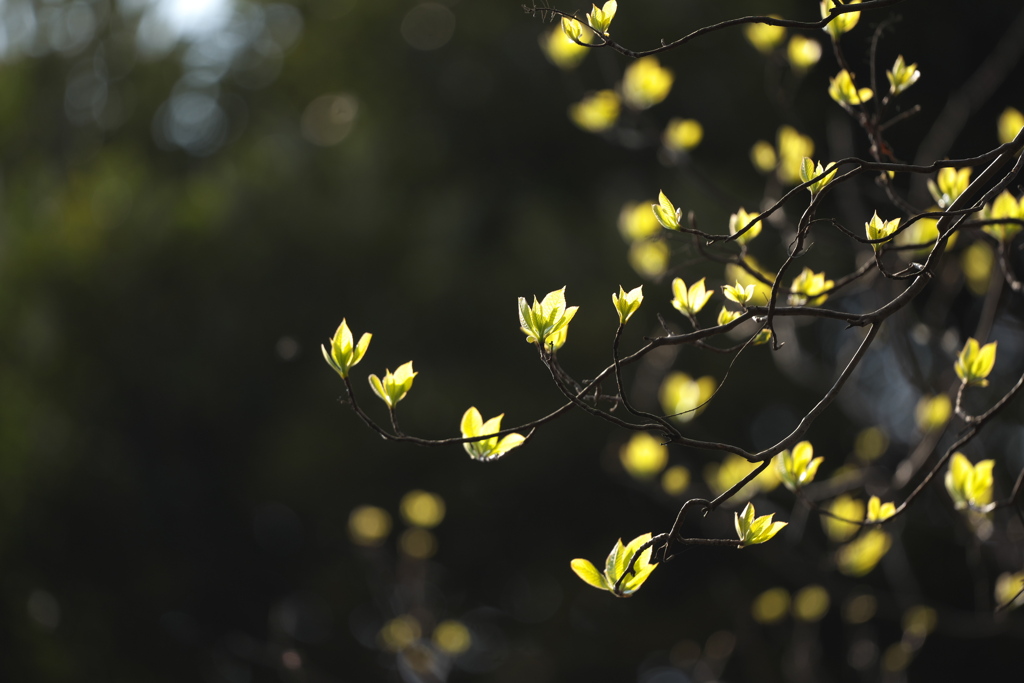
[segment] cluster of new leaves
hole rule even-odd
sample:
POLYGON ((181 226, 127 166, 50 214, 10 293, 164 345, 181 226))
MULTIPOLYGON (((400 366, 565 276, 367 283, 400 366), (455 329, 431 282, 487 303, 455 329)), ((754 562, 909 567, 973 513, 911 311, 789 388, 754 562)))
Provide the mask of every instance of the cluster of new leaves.
MULTIPOLYGON (((1023 472, 1004 501, 995 500, 994 459, 973 464, 960 452, 1012 401, 1024 383, 1024 375, 976 415, 966 412, 964 395, 968 388, 985 388, 996 363, 996 342, 981 344, 973 335, 944 367, 961 380, 959 386, 918 406, 922 456, 908 457, 884 497, 869 495, 867 502, 846 491, 815 497, 807 492, 824 462, 805 438, 819 416, 828 409, 877 341, 883 326, 927 289, 958 238, 971 243, 962 253, 997 247, 1004 281, 1014 293, 1023 289, 1005 255, 1024 225, 1024 198, 1012 194, 1024 161, 1024 117, 1009 109, 999 121, 1001 145, 970 158, 911 164, 900 161, 886 138, 886 129, 919 111, 916 107, 898 112, 894 103, 922 78, 918 66, 900 55, 885 73, 890 89, 883 94, 863 85, 880 79, 858 76, 840 41, 860 24, 861 13, 895 4, 899 0, 820 2, 821 21, 802 22, 773 17, 748 17, 711 26, 647 51, 630 51, 615 40, 612 26, 619 6, 612 0, 586 13, 585 20, 559 10, 543 10, 560 22, 541 42, 547 56, 561 68, 574 68, 591 49, 610 49, 632 59, 615 88, 595 91, 570 108, 569 117, 583 130, 602 134, 614 130, 623 106, 640 113, 666 100, 675 78, 654 56, 710 32, 745 24, 747 38, 761 53, 779 49, 789 29, 826 32, 839 68, 821 90, 849 114, 865 135, 871 156, 816 161, 813 141, 789 126, 781 126, 775 146, 759 140, 750 151, 754 166, 790 189, 762 203, 758 213, 738 207, 721 232, 706 232, 661 190, 656 201, 625 207, 619 224, 632 243, 630 260, 642 277, 661 278, 669 255, 668 239, 687 240, 711 263, 725 264, 721 289, 707 287, 707 277, 674 277, 666 301, 688 326, 682 333, 666 329, 626 356, 618 352, 623 329, 645 300, 641 287, 611 295, 617 317, 611 364, 579 382, 558 361, 578 306, 567 306, 564 286, 537 300, 518 299, 519 326, 566 401, 561 407, 531 422, 503 430, 500 415, 485 422, 475 407, 463 414, 460 437, 432 441, 406 435, 399 430, 394 406, 408 393, 415 375, 410 362, 369 382, 389 411, 391 430, 376 423, 359 407, 348 376, 367 350, 369 334, 355 344, 344 320, 324 356, 345 382, 350 406, 365 423, 386 438, 430 445, 461 444, 474 460, 494 460, 527 442, 534 429, 574 408, 636 433, 622 453, 624 468, 638 478, 649 479, 667 465, 667 446, 724 454, 707 483, 714 496, 684 501, 669 531, 616 542, 601 571, 585 559, 572 560, 572 568, 586 583, 620 597, 630 596, 647 580, 657 565, 690 544, 742 548, 767 542, 787 525, 770 515, 757 516, 750 501, 734 518, 737 538, 685 538, 681 530, 688 509, 710 515, 726 503, 746 500, 772 477, 820 515, 826 536, 837 545, 834 564, 842 574, 859 578, 873 569, 894 543, 884 526, 901 515, 944 470, 947 495, 975 528, 997 507, 1014 505, 1024 482, 1023 472), (682 430, 715 396, 719 382, 673 372, 666 377, 661 392, 662 415, 633 406, 624 389, 622 370, 660 348, 688 346, 738 355, 755 344, 782 345, 776 327, 781 318, 842 321, 855 337, 852 351, 826 389, 787 434, 768 447, 754 452, 737 443, 697 439, 682 430), (836 188, 868 177, 888 198, 867 216, 824 216, 824 201, 836 188), (846 274, 831 277, 810 258, 812 235, 831 229, 849 239, 859 264, 846 274), (751 244, 768 229, 778 229, 785 247, 769 269, 751 255, 751 244), (904 175, 924 176, 935 206, 916 206, 893 179, 904 175), (855 284, 875 289, 885 301, 866 307, 858 297, 840 297, 855 284), (955 439, 942 450, 936 448, 953 411, 964 424, 955 439), (705 309, 719 291, 724 301, 712 325, 705 309), (720 349, 709 342, 736 335, 743 341, 720 349)), ((663 133, 663 147, 677 153, 694 149, 703 131, 695 121, 673 118, 663 133)), ((821 59, 819 43, 797 33, 786 49, 791 68, 802 74, 821 59)), ((689 472, 672 467, 674 492, 686 489, 689 472)), ((985 284, 989 271, 972 279, 965 256, 966 281, 985 284)), ((874 71, 874 51, 863 67, 874 71)))

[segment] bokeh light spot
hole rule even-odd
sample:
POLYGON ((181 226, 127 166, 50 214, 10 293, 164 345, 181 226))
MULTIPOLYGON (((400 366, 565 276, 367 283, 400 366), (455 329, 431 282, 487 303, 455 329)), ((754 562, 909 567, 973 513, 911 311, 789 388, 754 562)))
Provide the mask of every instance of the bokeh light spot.
POLYGON ((795 594, 793 602, 793 614, 797 619, 807 622, 816 622, 823 618, 830 606, 829 594, 825 588, 819 585, 810 585, 803 588, 795 594))
POLYGON ((379 546, 390 532, 392 524, 390 515, 384 510, 378 507, 366 505, 355 508, 350 514, 348 522, 348 528, 350 537, 355 544, 365 546, 379 546))
POLYGON ((859 624, 864 623, 873 618, 877 610, 877 601, 874 596, 867 594, 862 594, 851 598, 844 604, 842 615, 845 621, 852 624, 859 624))
POLYGON ((764 624, 772 624, 782 620, 788 614, 790 603, 790 595, 784 588, 776 587, 765 591, 755 598, 751 606, 751 613, 755 621, 764 624))
POLYGON ((455 620, 445 620, 438 624, 432 636, 435 643, 440 649, 449 654, 455 655, 460 654, 468 650, 472 641, 470 631, 462 622, 455 620))
POLYGON ((379 633, 380 641, 387 650, 398 652, 410 646, 421 638, 422 630, 418 621, 411 615, 406 614, 396 617, 385 624, 379 633))
POLYGON ((625 470, 636 479, 650 479, 662 471, 668 461, 668 448, 658 439, 644 432, 636 432, 620 450, 620 460, 625 470))
POLYGON ((404 495, 400 503, 400 511, 403 519, 410 525, 428 529, 437 526, 444 518, 446 510, 443 498, 436 494, 420 490, 413 490, 404 495))
POLYGON ((662 476, 661 481, 662 488, 665 493, 672 496, 676 496, 685 492, 689 485, 691 477, 688 469, 681 465, 676 465, 666 470, 662 476))
POLYGON ((410 557, 417 559, 428 559, 436 553, 437 547, 436 537, 430 532, 424 529, 407 529, 401 536, 399 540, 399 547, 402 553, 410 557))
POLYGON ((443 5, 433 2, 425 2, 413 8, 406 13, 401 23, 400 31, 403 37, 410 46, 420 51, 430 51, 438 49, 448 43, 454 34, 456 23, 455 17, 451 10, 443 5))
POLYGON ((342 93, 340 94, 329 94, 318 97, 309 103, 302 114, 300 125, 303 137, 313 144, 324 147, 336 145, 346 138, 353 128, 359 110, 359 101, 352 95, 342 93))

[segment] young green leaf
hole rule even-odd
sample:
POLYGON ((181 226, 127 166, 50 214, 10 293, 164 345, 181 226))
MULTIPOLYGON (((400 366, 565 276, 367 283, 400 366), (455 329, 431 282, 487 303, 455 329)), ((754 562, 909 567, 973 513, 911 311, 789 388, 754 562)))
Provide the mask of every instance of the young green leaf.
POLYGON ((376 395, 381 398, 390 409, 394 408, 405 396, 411 388, 414 378, 418 373, 413 371, 413 362, 409 361, 401 365, 393 374, 390 370, 386 370, 384 378, 380 379, 377 375, 371 374, 368 379, 371 387, 376 395))
POLYGON ((759 220, 751 224, 752 220, 757 217, 758 213, 748 213, 741 206, 738 211, 730 216, 729 227, 730 235, 738 235, 735 239, 738 244, 743 245, 748 243, 760 234, 762 227, 761 221, 759 220))
POLYGON ((983 387, 988 385, 987 378, 994 366, 997 348, 997 342, 992 342, 983 346, 974 338, 969 338, 955 361, 954 368, 957 375, 963 383, 983 387))
POLYGON ((624 325, 640 306, 643 300, 642 285, 638 286, 627 293, 621 286, 618 294, 613 293, 612 298, 613 304, 618 313, 620 325, 624 325))
POLYGON ((876 496, 871 496, 867 505, 867 512, 866 521, 871 522, 878 522, 883 521, 891 517, 895 514, 896 510, 895 504, 891 502, 882 503, 880 499, 876 496))
MULTIPOLYGON (((490 461, 495 460, 522 444, 526 440, 521 434, 511 433, 502 437, 494 436, 489 438, 463 443, 464 448, 471 458, 482 461, 490 461)), ((472 407, 465 412, 460 425, 463 438, 473 438, 495 434, 501 430, 502 414, 490 419, 484 422, 477 408, 472 407)))
POLYGON ((753 298, 755 290, 754 284, 749 284, 745 286, 737 281, 736 285, 724 285, 722 288, 725 298, 729 300, 744 306, 753 298))
POLYGON ((330 351, 322 345, 322 352, 327 363, 343 378, 347 378, 352 367, 359 363, 365 354, 372 337, 371 333, 364 333, 357 344, 353 344, 354 338, 344 318, 330 341, 330 351))
POLYGON ((801 182, 808 182, 814 178, 818 179, 807 187, 813 197, 817 195, 834 177, 839 169, 835 168, 835 162, 829 162, 827 166, 823 167, 820 161, 815 165, 813 161, 808 157, 804 157, 800 170, 800 178, 801 182))
POLYGON ((828 91, 831 98, 839 104, 847 108, 859 105, 868 101, 873 97, 873 91, 869 88, 857 88, 850 73, 845 68, 831 79, 828 91))
POLYGON ((898 95, 910 87, 920 79, 920 72, 917 68, 917 64, 906 64, 902 55, 899 55, 896 59, 892 70, 885 72, 890 84, 890 92, 894 95, 898 95))
POLYGON ((735 526, 740 543, 742 547, 763 543, 771 539, 783 528, 787 526, 787 522, 773 522, 774 513, 765 516, 757 517, 752 503, 748 502, 741 513, 735 513, 735 526))
POLYGON ((802 441, 791 450, 784 450, 777 456, 776 463, 780 478, 787 488, 793 491, 813 481, 818 468, 823 460, 823 456, 813 457, 813 445, 808 441, 802 441))
POLYGON ((682 218, 682 208, 676 208, 672 202, 666 196, 663 191, 659 191, 659 204, 652 204, 652 209, 656 218, 661 225, 668 229, 676 230, 680 229, 682 218))
POLYGON ((672 283, 674 297, 671 302, 674 307, 685 315, 692 316, 699 312, 706 304, 714 292, 705 290, 705 278, 702 278, 688 288, 682 278, 675 278, 672 283))
MULTIPOLYGON (((845 34, 857 25, 860 15, 860 11, 855 12, 849 12, 840 14, 828 24, 824 28, 834 41, 838 41, 841 35, 845 34)), ((835 0, 821 0, 820 9, 822 18, 829 16, 831 10, 837 6, 835 0)), ((852 0, 844 4, 859 4, 862 0, 852 0)))
POLYGON ((824 302, 828 297, 827 291, 834 286, 834 281, 827 280, 824 272, 815 273, 809 268, 804 268, 791 285, 788 303, 795 306, 806 305, 817 306, 824 302))
POLYGON ((992 502, 993 482, 993 469, 995 461, 990 459, 979 461, 975 466, 962 453, 958 452, 952 456, 944 481, 946 489, 953 501, 956 509, 961 510, 982 508, 992 502))
POLYGON ((521 328, 530 343, 537 343, 551 350, 558 350, 565 342, 568 324, 578 310, 578 306, 565 307, 564 287, 548 293, 540 303, 535 297, 531 307, 523 297, 518 298, 519 317, 521 328))
POLYGON ((940 208, 948 208, 966 189, 970 182, 971 173, 973 169, 969 167, 958 169, 947 167, 939 170, 935 181, 928 179, 927 184, 930 193, 940 208))
POLYGON ((588 23, 595 31, 602 35, 607 36, 609 31, 610 24, 617 10, 617 4, 616 0, 607 0, 600 9, 594 4, 592 11, 586 15, 588 23))
MULTIPOLYGON (((883 240, 887 241, 898 228, 900 221, 899 217, 890 221, 883 221, 875 211, 870 221, 865 224, 866 235, 869 240, 883 240)), ((885 242, 872 242, 873 249, 877 252, 885 242)))
POLYGON ((652 535, 648 533, 633 539, 628 545, 623 545, 621 538, 616 542, 606 560, 603 572, 599 572, 590 561, 583 559, 574 559, 571 563, 572 570, 587 584, 599 589, 608 591, 617 597, 629 597, 646 581, 658 564, 651 562, 653 548, 646 548, 638 557, 635 565, 631 564, 633 557, 642 546, 651 540, 652 535), (623 582, 615 589, 621 577, 623 582))

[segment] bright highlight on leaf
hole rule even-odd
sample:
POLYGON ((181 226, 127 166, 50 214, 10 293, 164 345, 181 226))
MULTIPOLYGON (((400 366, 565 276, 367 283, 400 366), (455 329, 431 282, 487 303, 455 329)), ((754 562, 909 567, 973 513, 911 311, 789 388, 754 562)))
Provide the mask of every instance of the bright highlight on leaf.
POLYGON ((885 72, 890 84, 890 92, 894 95, 898 95, 910 87, 920 79, 920 72, 917 68, 917 64, 906 64, 902 55, 899 55, 896 59, 892 70, 885 72))
MULTIPOLYGON (((1024 220, 1024 196, 1018 201, 1008 190, 1004 190, 996 198, 991 205, 985 205, 981 213, 981 218, 985 220, 1012 219, 1024 220)), ((1004 244, 1009 244, 1013 239, 1024 227, 1018 223, 997 223, 983 226, 983 231, 1004 244)))
MULTIPOLYGON (((494 436, 484 439, 463 443, 464 448, 473 460, 488 461, 495 460, 523 443, 526 439, 521 434, 511 433, 502 437, 494 436)), ((503 413, 484 422, 477 408, 471 407, 464 413, 460 427, 463 438, 472 438, 494 434, 500 431, 503 413)))
POLYGON ((1001 145, 1012 141, 1024 126, 1024 113, 1012 107, 1007 107, 1001 114, 997 123, 998 138, 1001 145))
POLYGON ((535 296, 532 306, 528 305, 526 299, 522 297, 518 298, 519 317, 521 328, 530 343, 538 343, 552 350, 558 350, 564 343, 568 324, 577 312, 578 306, 566 307, 564 293, 565 287, 548 293, 540 303, 535 296))
POLYGON ((612 294, 612 302, 618 314, 620 325, 624 325, 640 306, 643 300, 642 285, 631 290, 627 293, 620 285, 619 294, 612 294))
POLYGON ((659 440, 645 432, 636 432, 620 450, 620 460, 625 470, 636 479, 643 480, 651 479, 663 470, 668 461, 668 448, 659 440))
POLYGON ((616 0, 608 0, 600 9, 594 4, 592 11, 586 15, 588 23, 595 31, 602 35, 607 36, 609 31, 610 24, 617 10, 617 4, 616 0))
POLYGON ((858 89, 854 83, 852 76, 847 70, 842 69, 834 78, 830 79, 829 94, 832 99, 844 107, 850 107, 857 106, 870 100, 873 96, 872 90, 866 87, 858 89))
POLYGON ((723 306, 718 315, 717 320, 717 324, 721 326, 731 323, 743 314, 739 311, 730 310, 723 306))
POLYGON ((652 210, 658 222, 664 227, 668 229, 678 230, 680 228, 682 219, 682 209, 675 206, 662 191, 659 191, 659 204, 652 204, 652 210))
POLYGON ((865 232, 869 240, 886 240, 879 242, 872 242, 872 246, 875 252, 880 250, 882 246, 898 228, 900 222, 900 218, 883 221, 875 211, 869 222, 865 223, 865 232))
POLYGON ((792 68, 798 73, 805 71, 816 64, 820 60, 822 52, 821 44, 815 40, 807 38, 799 33, 790 38, 787 48, 787 58, 792 68))
POLYGON ((330 341, 330 351, 322 345, 322 352, 327 363, 343 378, 347 378, 351 368, 361 361, 369 345, 372 337, 371 333, 364 333, 357 344, 353 345, 353 336, 344 318, 330 341))
POLYGON ((748 255, 745 260, 747 266, 764 277, 767 282, 760 280, 745 268, 733 263, 726 266, 723 279, 727 282, 736 282, 744 286, 754 285, 754 294, 751 300, 755 303, 766 304, 771 296, 771 283, 774 279, 774 273, 761 267, 755 259, 748 255))
POLYGON ((787 522, 773 522, 774 513, 759 517, 755 517, 755 510, 752 504, 748 502, 741 513, 735 513, 735 526, 741 547, 764 543, 774 537, 780 530, 786 526, 787 522))
POLYGON ((1011 609, 1015 609, 1024 605, 1024 594, 1021 593, 1024 588, 1024 571, 1014 573, 1006 572, 999 575, 996 581, 994 592, 995 599, 997 606, 1009 605, 1011 609))
MULTIPOLYGON (((849 31, 857 25, 860 15, 860 11, 842 13, 823 28, 834 41, 838 41, 841 36, 849 31)), ((820 4, 821 15, 823 19, 828 16, 833 8, 837 6, 836 0, 822 0, 820 4)), ((851 1, 843 4, 859 4, 862 0, 849 0, 851 1)))
POLYGON ((983 346, 974 338, 969 338, 955 361, 954 368, 957 375, 963 383, 983 387, 988 385, 987 378, 993 368, 996 356, 997 342, 992 342, 983 346))
POLYGON ((820 161, 815 165, 812 159, 805 157, 801 163, 800 174, 800 179, 802 183, 817 178, 815 182, 811 183, 807 188, 813 197, 817 195, 834 177, 839 169, 835 168, 834 162, 829 162, 827 166, 823 167, 820 161), (830 172, 826 173, 830 169, 834 169, 830 172))
MULTIPOLYGON (((706 484, 713 494, 717 496, 729 489, 752 472, 756 466, 740 456, 730 453, 725 456, 720 463, 710 462, 704 467, 703 473, 706 484)), ((728 501, 725 505, 738 504, 748 500, 759 493, 766 493, 776 489, 780 482, 779 475, 776 468, 769 466, 742 488, 728 501)))
POLYGON ((814 142, 809 136, 805 136, 791 126, 781 126, 777 132, 776 146, 779 159, 777 171, 777 176, 780 182, 787 185, 794 185, 800 183, 800 171, 804 157, 812 156, 814 149, 814 142))
POLYGON ((414 378, 418 373, 413 371, 413 361, 408 361, 402 365, 392 374, 390 370, 386 370, 383 380, 374 375, 369 375, 369 383, 375 394, 383 400, 389 409, 393 409, 406 395, 411 388, 414 378))
POLYGON ((750 284, 745 286, 737 281, 736 285, 724 285, 722 288, 724 296, 729 300, 744 306, 752 300, 754 295, 755 289, 754 285, 750 284))
POLYGON ((867 507, 866 522, 880 522, 892 517, 896 511, 895 503, 891 502, 882 503, 880 499, 876 496, 871 496, 868 502, 867 507))
POLYGON ((841 542, 847 540, 857 533, 860 528, 860 523, 865 517, 865 506, 863 502, 853 498, 846 493, 835 498, 827 508, 830 515, 821 515, 822 524, 827 536, 834 542, 841 542))
POLYGON ((823 457, 813 457, 813 445, 808 441, 802 441, 791 450, 784 450, 777 457, 775 462, 781 482, 790 490, 794 491, 813 481, 818 468, 823 461, 823 457))
POLYGON ((986 242, 982 240, 976 240, 963 251, 960 261, 961 266, 968 289, 976 296, 982 296, 988 291, 991 280, 991 274, 995 264, 995 254, 993 248, 986 242))
POLYGON ((582 40, 584 31, 582 24, 577 19, 569 17, 562 17, 561 22, 561 29, 564 37, 568 39, 571 43, 576 44, 583 42, 582 40))
POLYGON ((891 547, 892 539, 890 535, 880 529, 870 529, 848 544, 842 547, 837 551, 836 558, 837 567, 842 574, 854 577, 864 576, 873 570, 891 547))
POLYGON ((569 106, 569 116, 573 123, 586 132, 599 133, 609 130, 615 125, 620 113, 620 98, 613 90, 602 90, 587 95, 582 101, 569 106))
POLYGON ((944 481, 946 489, 953 501, 955 509, 962 510, 983 508, 992 502, 993 486, 993 468, 996 461, 989 459, 980 461, 974 466, 962 453, 956 452, 952 457, 944 481))
POLYGON ((703 139, 703 128, 699 121, 692 119, 673 118, 667 124, 662 137, 663 144, 669 150, 678 152, 691 150, 697 147, 703 139))
POLYGON ((826 279, 824 272, 815 273, 809 268, 804 268, 794 280, 790 287, 790 293, 788 299, 788 304, 796 306, 804 305, 817 306, 824 302, 828 297, 827 291, 834 287, 834 281, 826 279))
MULTIPOLYGON (((784 27, 758 23, 746 25, 744 31, 744 35, 753 47, 763 54, 769 54, 785 40, 786 30, 784 27)), ((773 18, 780 19, 780 15, 768 15, 773 18)))
POLYGON ((747 227, 753 219, 757 217, 758 213, 748 213, 741 206, 735 214, 731 214, 729 222, 729 231, 730 235, 736 235, 747 228, 745 231, 736 238, 736 242, 741 245, 745 245, 760 234, 762 227, 762 222, 759 220, 755 222, 748 228, 747 227))
MULTIPOLYGON (((922 218, 912 222, 908 222, 895 238, 897 244, 902 247, 916 245, 918 249, 903 252, 905 258, 909 259, 927 253, 938 238, 938 220, 934 218, 922 218)), ((950 247, 955 243, 958 233, 952 233, 946 245, 950 247)), ((932 210, 938 210, 937 206, 932 210)))
POLYGON ((939 170, 935 181, 928 179, 927 184, 930 193, 938 206, 943 209, 950 207, 953 203, 966 189, 970 182, 971 173, 973 169, 969 167, 958 169, 947 167, 939 170))
POLYGON ((624 102, 633 109, 642 110, 649 108, 663 101, 669 95, 674 79, 672 71, 662 67, 655 56, 647 56, 636 60, 626 67, 622 78, 621 89, 624 102))
POLYGON ((711 297, 713 292, 705 289, 705 278, 702 278, 688 288, 682 278, 675 278, 672 283, 672 288, 674 296, 671 302, 673 307, 689 317, 693 316, 703 308, 711 297))
POLYGON ((683 372, 673 372, 666 376, 660 388, 659 395, 661 405, 666 415, 681 423, 689 422, 703 411, 703 406, 710 398, 717 388, 717 382, 712 376, 706 376, 696 379, 683 372))
POLYGON ((603 573, 599 572, 591 562, 585 559, 574 559, 571 563, 572 570, 586 583, 596 588, 608 591, 617 597, 629 597, 642 585, 657 566, 657 563, 651 563, 651 559, 653 548, 648 548, 640 554, 633 568, 635 573, 628 573, 633 555, 646 543, 651 540, 653 534, 647 533, 634 539, 624 547, 620 538, 607 557, 603 573), (618 590, 614 587, 622 576, 626 576, 618 590))
POLYGON ((918 401, 915 411, 915 418, 918 428, 925 432, 931 432, 943 429, 952 415, 953 405, 951 399, 945 393, 931 397, 925 396, 918 401))
POLYGON ((563 17, 561 27, 557 27, 546 33, 540 37, 540 45, 543 52, 549 61, 557 67, 563 70, 570 70, 578 66, 587 55, 588 49, 571 38, 565 27, 567 22, 574 22, 579 30, 579 35, 582 35, 582 28, 577 20, 563 17))

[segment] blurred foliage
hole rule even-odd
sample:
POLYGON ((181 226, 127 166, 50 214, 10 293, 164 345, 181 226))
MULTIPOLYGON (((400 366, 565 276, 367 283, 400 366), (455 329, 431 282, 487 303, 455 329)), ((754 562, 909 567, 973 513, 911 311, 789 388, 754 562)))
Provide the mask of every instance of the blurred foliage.
MULTIPOLYGON (((538 44, 552 27, 526 15, 516 0, 220 2, 161 0, 0 0, 0 650, 0 679, 14 681, 480 680, 810 680, 817 666, 844 681, 881 667, 935 676, 957 670, 957 648, 972 643, 971 676, 995 675, 1020 648, 1020 620, 970 641, 979 584, 991 600, 995 577, 979 578, 944 533, 959 519, 935 499, 897 531, 906 539, 891 568, 853 583, 818 562, 828 543, 813 525, 795 518, 775 542, 735 557, 704 548, 662 568, 637 598, 616 602, 578 582, 567 558, 606 553, 608 540, 673 516, 678 496, 707 460, 670 452, 664 483, 623 471, 622 437, 579 415, 552 425, 498 464, 471 463, 461 447, 430 451, 381 442, 336 401, 343 388, 317 352, 343 319, 375 336, 361 368, 377 372, 415 357, 416 389, 401 406, 409 432, 451 437, 468 405, 516 424, 555 408, 560 398, 517 330, 515 298, 566 286, 579 309, 566 363, 582 374, 607 362, 615 319, 607 295, 649 277, 648 304, 633 317, 623 343, 660 329, 654 310, 667 310, 672 276, 707 277, 684 242, 643 242, 649 229, 628 218, 633 268, 615 222, 626 202, 647 202, 658 187, 723 232, 731 214, 779 181, 749 164, 750 149, 759 139, 762 171, 793 181, 792 150, 818 140, 816 158, 837 159, 860 144, 825 92, 836 65, 804 57, 796 79, 780 50, 765 57, 738 30, 721 32, 661 58, 675 82, 665 101, 641 112, 660 92, 644 78, 607 141, 575 128, 567 109, 626 77, 628 62, 602 50, 567 72, 552 66, 538 44), (902 624, 904 606, 938 596, 944 601, 936 632, 902 624), (663 149, 663 130, 676 118, 700 122, 701 134, 663 149), (768 590, 783 590, 787 608, 750 605, 768 590), (784 625, 791 593, 796 624, 784 625)), ((914 89, 930 122, 979 66, 997 32, 1015 17, 1013 3, 985 3, 955 17, 921 14, 881 45, 883 65, 903 53, 926 73, 914 89)), ((890 466, 911 440, 916 397, 894 357, 878 357, 814 441, 831 477, 865 426, 880 426, 891 447, 873 455, 890 466)), ((765 363, 741 360, 720 405, 737 405, 790 379, 795 387, 750 411, 708 408, 699 418, 709 431, 733 430, 756 444, 769 443, 817 390, 815 368, 765 363)), ((615 17, 620 39, 645 46, 719 19, 764 11, 762 2, 689 3, 653 0, 615 17)), ((1007 89, 977 103, 964 134, 939 156, 976 153, 995 144, 997 115, 1020 102, 1018 90, 1007 89)), ((656 410, 660 379, 677 359, 667 352, 636 371, 637 400, 656 410)), ((834 326, 794 331, 802 351, 825 365, 839 353, 834 326)), ((979 315, 980 302, 960 297, 928 333, 940 337, 979 315)), ((892 132, 910 156, 928 129, 915 123, 892 132)), ((780 0, 769 10, 810 20, 818 9, 780 0)), ((845 40, 865 40, 880 19, 865 14, 845 40)), ((726 360, 715 357, 690 373, 723 377, 726 360)), ((773 493, 757 509, 776 512, 791 499, 773 493)), ((1006 428, 991 443, 1019 443, 1021 431, 1006 428)), ((921 364, 942 363, 921 346, 921 364)), ((835 200, 862 213, 855 196, 835 200)))

